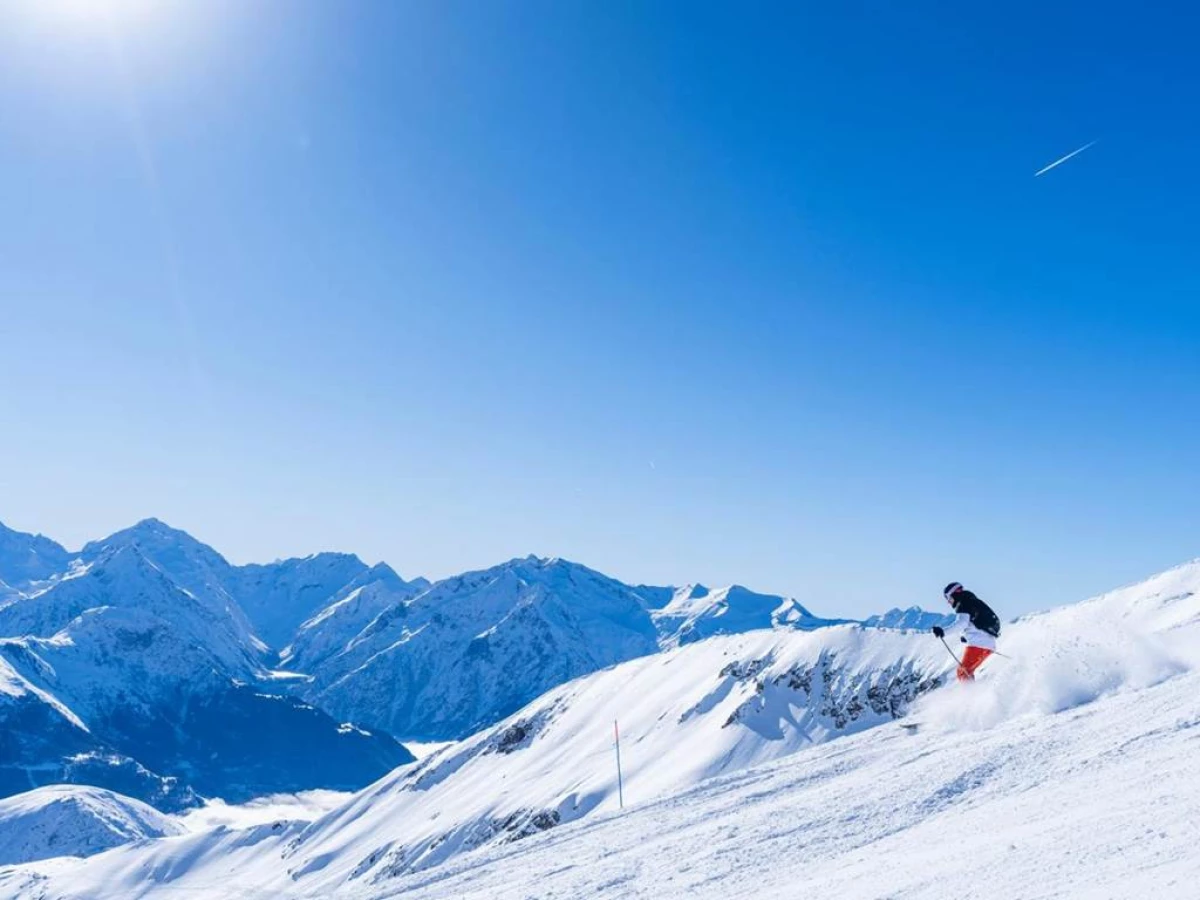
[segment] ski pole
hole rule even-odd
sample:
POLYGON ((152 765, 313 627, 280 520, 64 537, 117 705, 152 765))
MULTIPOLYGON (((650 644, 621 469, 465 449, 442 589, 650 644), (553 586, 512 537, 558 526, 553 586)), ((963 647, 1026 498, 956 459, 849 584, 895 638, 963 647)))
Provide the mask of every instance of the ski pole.
POLYGON ((958 656, 954 652, 950 646, 946 641, 944 636, 939 638, 947 650, 947 651, 959 666, 961 667, 962 663, 958 656))

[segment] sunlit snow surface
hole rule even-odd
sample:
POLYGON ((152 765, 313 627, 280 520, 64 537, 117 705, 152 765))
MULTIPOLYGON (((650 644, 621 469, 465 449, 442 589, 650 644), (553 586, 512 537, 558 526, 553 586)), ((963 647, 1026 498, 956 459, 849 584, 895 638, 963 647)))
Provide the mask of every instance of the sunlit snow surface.
POLYGON ((923 723, 915 734, 882 717, 857 734, 809 745, 805 705, 786 702, 772 667, 813 660, 814 647, 836 647, 852 668, 873 671, 890 652, 921 666, 946 652, 928 635, 868 635, 849 627, 808 634, 746 635, 700 642, 664 656, 633 661, 561 687, 499 726, 392 774, 308 826, 269 825, 168 838, 104 853, 85 861, 52 860, 0 872, 0 896, 81 898, 194 897, 574 898, 881 897, 1191 897, 1200 869, 1200 780, 1193 776, 1200 746, 1197 663, 1200 565, 1192 564, 1130 589, 1005 626, 1004 657, 988 661, 978 684, 924 693, 909 718, 923 723), (464 841, 424 867, 393 866, 402 847, 438 851, 513 804, 542 807, 555 801, 587 805, 586 815, 517 841, 486 840, 469 852, 464 841), (610 739, 614 708, 622 716, 628 809, 617 811, 610 739), (766 652, 774 658, 752 677, 727 684, 712 669, 722 654, 742 664, 766 652), (513 724, 536 722, 538 712, 554 720, 514 736, 513 724), (730 705, 754 714, 728 725, 730 705), (434 847, 420 842, 434 834, 453 835, 434 847))

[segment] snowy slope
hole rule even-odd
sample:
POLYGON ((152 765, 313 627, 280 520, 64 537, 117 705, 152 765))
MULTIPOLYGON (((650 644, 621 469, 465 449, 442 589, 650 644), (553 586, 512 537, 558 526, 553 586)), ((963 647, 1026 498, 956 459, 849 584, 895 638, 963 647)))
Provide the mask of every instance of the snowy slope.
POLYGON ((94 787, 55 785, 0 800, 0 866, 63 856, 86 857, 130 842, 183 833, 183 827, 169 817, 134 799, 94 787))
POLYGON ((328 605, 299 626, 290 644, 282 652, 282 666, 299 671, 310 671, 330 656, 341 651, 378 616, 393 607, 399 607, 431 586, 423 577, 408 583, 386 564, 379 564, 362 573, 333 596, 328 605))
POLYGON ((292 639, 300 625, 333 601, 338 592, 370 569, 356 555, 339 553, 320 553, 308 557, 285 560, 265 565, 252 564, 238 568, 231 578, 231 590, 252 623, 258 636, 269 646, 277 649, 286 646, 292 639))
POLYGON ((28 534, 11 529, 0 523, 0 601, 4 598, 6 586, 11 592, 25 589, 38 582, 42 582, 67 570, 71 556, 67 550, 52 540, 41 535, 28 534))
POLYGON ((676 797, 509 847, 497 847, 434 870, 340 893, 346 897, 403 897, 407 900, 522 900, 529 897, 643 898, 647 900, 726 900, 731 897, 945 898, 1069 898, 1073 900, 1191 896, 1200 872, 1200 787, 1193 772, 1200 722, 1191 705, 1200 681, 1191 676, 1150 690, 1106 699, 1092 709, 1010 720, 987 733, 959 732, 911 737, 895 729, 878 729, 846 743, 815 748, 801 761, 782 762, 707 783, 676 797))
POLYGON ((769 632, 718 638, 633 661, 562 686, 501 723, 367 789, 346 806, 313 824, 287 851, 288 868, 308 872, 333 888, 353 878, 377 882, 407 871, 423 869, 485 844, 504 842, 617 806, 617 785, 611 737, 612 721, 619 719, 628 736, 623 758, 625 796, 644 799, 683 789, 709 777, 787 755, 804 747, 891 720, 919 695, 935 686, 943 663, 940 649, 906 635, 844 627, 819 633, 769 632), (338 864, 325 862, 338 847, 338 864))
POLYGON ((15 793, 37 785, 43 771, 51 778, 61 775, 61 766, 52 762, 76 754, 96 750, 100 745, 81 720, 57 698, 31 683, 0 655, 0 795, 15 793))
POLYGON ((513 843, 487 847, 438 867, 374 884, 359 880, 332 894, 280 873, 278 854, 297 836, 294 831, 272 836, 268 828, 175 838, 113 851, 86 861, 56 860, 0 872, 0 896, 100 900, 189 897, 205 900, 264 900, 268 897, 433 900, 514 900, 589 897, 605 900, 721 900, 733 897, 837 897, 841 900, 1001 898, 1100 900, 1191 896, 1200 873, 1200 783, 1193 774, 1200 721, 1193 708, 1200 678, 1190 674, 1144 690, 1120 691, 1055 715, 1022 715, 985 730, 949 729, 915 735, 885 727, 810 749, 803 754, 705 782, 685 792, 597 816, 513 843))
POLYGON ((0 796, 7 796, 42 785, 57 783, 87 784, 110 788, 170 811, 194 805, 197 801, 192 791, 176 779, 157 775, 127 756, 116 753, 65 704, 50 692, 22 676, 0 653, 0 796))
POLYGON ((106 607, 89 610, 51 638, 0 639, 0 657, 46 696, 53 696, 80 718, 93 736, 158 773, 176 776, 206 795, 243 799, 257 794, 317 788, 354 789, 412 757, 393 739, 347 726, 291 697, 271 695, 233 678, 208 649, 164 619, 144 609, 106 607))
POLYGON ((17 637, 26 636, 49 638, 86 612, 103 609, 131 609, 168 624, 184 641, 200 646, 229 671, 249 676, 258 670, 254 640, 246 627, 221 604, 215 604, 209 595, 198 595, 184 589, 146 556, 136 544, 113 547, 42 591, 0 607, 0 635, 17 637))
POLYGON ((893 687, 915 682, 881 676, 888 666, 945 668, 941 645, 920 635, 845 627, 810 633, 779 632, 715 639, 629 663, 564 686, 499 726, 395 773, 308 827, 192 835, 113 851, 85 863, 47 862, 0 875, 0 887, 65 897, 223 897, 233 873, 243 897, 563 897, 896 896, 1133 897, 1159 890, 1182 897, 1200 870, 1200 782, 1191 776, 1200 728, 1195 708, 1200 616, 1200 565, 1194 563, 1128 589, 1005 626, 1004 650, 1013 658, 988 661, 978 685, 927 692, 914 704, 921 731, 865 726, 889 720, 892 693, 863 693, 862 676, 893 687), (610 726, 621 717, 628 812, 616 814, 610 726))

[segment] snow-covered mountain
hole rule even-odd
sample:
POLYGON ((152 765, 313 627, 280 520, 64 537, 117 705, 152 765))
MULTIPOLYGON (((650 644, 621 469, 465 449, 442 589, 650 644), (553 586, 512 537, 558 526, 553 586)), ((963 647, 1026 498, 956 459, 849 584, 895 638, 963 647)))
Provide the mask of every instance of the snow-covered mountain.
POLYGON ((940 644, 921 634, 846 626, 806 633, 782 631, 715 638, 633 661, 562 686, 496 727, 395 772, 312 824, 192 834, 114 850, 86 861, 54 860, 0 872, 0 890, 69 898, 223 896, 232 877, 247 896, 476 898, 509 896, 710 897, 765 895, 958 897, 965 883, 944 876, 947 858, 968 860, 969 886, 986 885, 988 896, 1185 896, 1199 871, 1200 782, 1191 776, 1200 724, 1194 708, 1200 658, 1200 562, 1111 594, 1005 625, 1004 657, 988 661, 976 685, 929 691, 933 679, 953 666, 940 644), (611 724, 619 718, 627 811, 619 812, 611 724), (916 733, 885 725, 908 706, 923 725, 916 733))
MULTIPOLYGON (((261 793, 325 787, 344 790, 362 786, 411 756, 394 739, 346 724, 296 699, 257 662, 258 642, 218 594, 190 579, 197 592, 185 590, 145 556, 139 542, 117 542, 38 592, 0 606, 0 633, 23 636, 0 639, 0 658, 23 686, 19 697, 0 707, 8 748, 0 746, 0 760, 15 773, 8 790, 70 775, 129 780, 128 768, 96 765, 98 758, 123 757, 161 778, 177 777, 200 792, 238 800, 261 793)), ((178 792, 151 789, 148 798, 174 805, 178 792)))
MULTIPOLYGON (((267 648, 254 634, 252 625, 230 590, 235 570, 219 553, 182 531, 175 529, 156 519, 146 519, 105 539, 86 544, 80 553, 80 559, 88 564, 107 559, 137 558, 145 560, 162 574, 163 578, 186 593, 211 621, 220 622, 222 630, 230 633, 231 642, 257 655, 267 648)), ((0 634, 14 634, 6 629, 0 618, 0 634)))
POLYGON ((6 593, 10 594, 23 590, 36 583, 44 581, 67 569, 71 556, 66 549, 52 540, 43 536, 17 532, 0 523, 0 602, 4 599, 6 593))
POLYGON ((927 631, 936 625, 948 627, 954 623, 956 616, 952 613, 942 613, 930 612, 916 606, 912 606, 905 609, 893 608, 882 614, 870 616, 862 621, 865 626, 870 627, 927 631))
POLYGON ((353 789, 412 757, 394 739, 344 724, 290 696, 264 693, 264 682, 247 683, 233 678, 207 650, 145 610, 107 607, 89 610, 53 637, 0 640, 0 655, 28 681, 58 699, 84 722, 92 735, 155 772, 183 778, 192 788, 207 795, 243 800, 261 794, 314 788, 353 789))
POLYGON ((421 577, 407 583, 391 567, 381 563, 363 572, 334 595, 327 606, 299 626, 290 645, 284 648, 281 660, 283 667, 300 671, 312 671, 328 657, 345 649, 374 619, 392 608, 398 608, 430 587, 430 582, 421 577))
POLYGON ((54 857, 87 857, 111 848, 137 841, 180 834, 185 830, 175 820, 136 800, 98 788, 56 784, 0 800, 0 865, 23 863, 54 857))
POLYGON ((551 688, 582 674, 658 650, 658 635, 643 599, 630 587, 577 564, 531 557, 439 582, 415 598, 384 610, 338 652, 322 660, 312 671, 313 680, 304 693, 314 704, 404 738, 437 740, 457 738, 497 721, 551 688))
POLYGON ((217 601, 212 592, 188 590, 145 555, 138 543, 116 544, 93 556, 91 561, 52 583, 48 588, 0 607, 0 635, 51 637, 88 611, 113 610, 135 610, 140 614, 157 620, 188 644, 203 648, 212 658, 212 666, 247 678, 260 668, 256 660, 258 645, 245 623, 227 597, 217 601))
POLYGON ((159 776, 127 756, 119 754, 88 729, 87 725, 57 697, 23 677, 0 653, 0 797, 15 794, 38 785, 56 783, 86 784, 106 786, 171 812, 195 804, 197 799, 193 792, 176 778, 159 776))
POLYGON ((157 519, 147 519, 71 554, 44 538, 5 531, 23 588, 0 598, 0 656, 29 689, 0 709, 14 735, 8 756, 0 755, 0 789, 7 793, 33 784, 90 777, 168 809, 189 801, 191 790, 237 799, 262 791, 358 787, 407 757, 392 738, 341 724, 351 722, 404 738, 451 739, 488 727, 553 687, 608 666, 717 635, 760 629, 802 630, 828 627, 837 621, 815 617, 796 601, 742 588, 634 588, 572 562, 528 557, 431 585, 422 578, 407 582, 384 563, 370 568, 353 555, 326 553, 264 565, 232 566, 218 551, 157 519), (321 751, 299 756, 290 749, 302 741, 321 751), (267 669, 279 649, 287 674, 267 669), (25 723, 46 722, 46 736, 30 734, 25 723), (73 716, 79 727, 59 720, 58 707, 73 716), (260 724, 274 723, 266 738, 260 724))
POLYGON ((358 634, 315 617, 290 651, 285 664, 313 675, 304 695, 316 704, 410 740, 458 739, 502 718, 544 692, 575 677, 634 658, 717 635, 776 628, 811 630, 846 621, 817 618, 793 599, 756 593, 738 585, 714 591, 696 584, 685 588, 631 587, 571 561, 530 556, 444 581, 409 599, 387 604, 358 634))
POLYGON ((642 801, 691 786, 705 779, 784 756, 834 737, 856 732, 902 715, 915 699, 938 685, 946 667, 944 650, 914 636, 845 626, 816 633, 769 631, 713 639, 631 661, 556 688, 508 719, 413 766, 403 768, 312 825, 286 848, 286 864, 293 873, 311 872, 331 890, 351 882, 383 884, 400 874, 421 870, 487 844, 507 842, 618 806, 618 788, 613 742, 615 720, 625 735, 621 756, 625 799, 642 801), (338 864, 325 863, 334 847, 340 848, 338 864))
POLYGON ((665 601, 661 607, 653 608, 651 614, 663 647, 671 647, 700 640, 720 634, 739 634, 754 630, 784 627, 807 630, 848 622, 844 619, 825 619, 814 616, 794 599, 757 593, 738 585, 713 591, 701 585, 690 585, 680 589, 642 587, 637 589, 653 607, 657 601, 665 601))
MULTIPOLYGON (((104 539, 87 544, 78 556, 85 564, 124 548, 135 548, 181 588, 205 605, 231 619, 239 630, 240 640, 261 654, 268 649, 279 651, 293 640, 299 626, 333 603, 350 586, 372 570, 354 554, 322 553, 265 564, 231 565, 219 552, 182 531, 151 517, 104 539)), ((413 585, 428 586, 420 578, 413 585)))
POLYGON ((240 568, 232 578, 232 590, 246 614, 253 623, 257 634, 270 647, 279 649, 291 642, 300 625, 329 605, 342 589, 369 570, 368 566, 353 554, 321 553, 303 558, 285 560, 266 565, 251 564, 240 568))

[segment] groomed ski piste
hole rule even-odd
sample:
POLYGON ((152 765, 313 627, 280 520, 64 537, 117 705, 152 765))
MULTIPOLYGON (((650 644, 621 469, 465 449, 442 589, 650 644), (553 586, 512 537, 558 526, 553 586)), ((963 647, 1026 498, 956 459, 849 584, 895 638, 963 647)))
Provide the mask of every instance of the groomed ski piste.
POLYGON ((84 860, 53 859, 0 870, 0 896, 28 898, 413 898, 726 898, 736 896, 874 898, 1087 898, 1195 896, 1200 877, 1200 701, 1200 562, 1104 596, 1005 625, 1001 657, 987 661, 976 684, 917 691, 905 720, 865 709, 844 728, 829 728, 825 699, 853 708, 839 688, 900 663, 905 673, 948 675, 953 663, 929 634, 880 632, 843 626, 806 634, 767 632, 714 639, 601 672, 554 690, 506 722, 395 772, 316 821, 161 838, 121 847, 84 860), (558 811, 564 823, 514 839, 512 831, 478 829, 512 807, 558 811), (623 710, 626 809, 617 809, 615 777, 601 770, 600 755, 613 752, 599 736, 623 710), (819 672, 831 649, 846 663, 809 695, 786 675, 819 672), (711 669, 722 658, 736 664, 722 676, 711 669), (920 720, 915 733, 898 725, 920 720))

